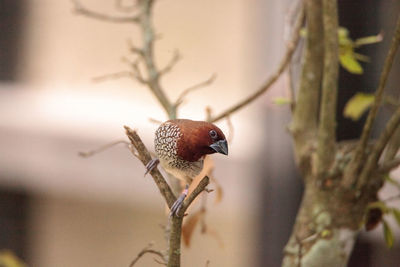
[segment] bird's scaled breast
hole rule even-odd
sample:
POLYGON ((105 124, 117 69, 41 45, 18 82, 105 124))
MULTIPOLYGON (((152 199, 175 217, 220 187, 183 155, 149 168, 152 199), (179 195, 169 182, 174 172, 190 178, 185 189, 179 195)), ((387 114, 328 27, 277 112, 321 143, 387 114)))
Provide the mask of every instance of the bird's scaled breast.
POLYGON ((178 141, 181 135, 179 127, 173 124, 169 123, 163 123, 157 130, 155 134, 155 138, 154 142, 155 146, 155 150, 159 159, 171 160, 177 157, 177 149, 178 141))
POLYGON ((169 173, 177 178, 185 181, 188 183, 190 183, 194 177, 198 175, 201 171, 203 167, 203 160, 193 162, 187 161, 183 159, 178 156, 178 140, 182 135, 178 126, 174 124, 168 122, 161 125, 157 130, 155 134, 155 150, 158 158, 159 158, 161 166, 169 173))

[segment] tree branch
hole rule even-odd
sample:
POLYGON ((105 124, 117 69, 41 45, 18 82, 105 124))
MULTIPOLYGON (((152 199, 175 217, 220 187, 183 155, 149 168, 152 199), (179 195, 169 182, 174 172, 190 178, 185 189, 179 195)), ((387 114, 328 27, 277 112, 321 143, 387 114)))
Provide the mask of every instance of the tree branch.
POLYGON ((75 0, 71 0, 74 5, 74 10, 77 14, 82 15, 89 17, 93 19, 115 23, 138 23, 139 21, 139 16, 132 16, 124 17, 112 16, 92 11, 82 6, 80 2, 75 0))
POLYGON ((297 104, 295 110, 293 118, 293 125, 291 128, 296 134, 300 132, 312 132, 315 134, 317 128, 318 106, 321 82, 323 63, 323 44, 321 40, 323 36, 322 20, 321 7, 322 3, 318 0, 309 0, 305 2, 306 12, 306 24, 307 32, 305 49, 304 49, 302 62, 303 63, 298 94, 297 104))
POLYGON ((171 216, 172 223, 169 241, 168 262, 167 267, 175 267, 180 266, 180 256, 181 238, 182 224, 185 212, 190 205, 193 201, 200 193, 204 191, 206 187, 209 183, 209 177, 205 176, 199 183, 189 196, 185 200, 182 207, 179 211, 177 216, 171 216))
POLYGON ((137 257, 133 260, 129 266, 130 267, 134 266, 139 260, 142 257, 146 254, 151 253, 149 254, 154 254, 158 256, 162 259, 163 262, 165 262, 165 260, 164 256, 161 252, 156 250, 150 249, 151 246, 152 248, 152 244, 149 244, 148 246, 143 249, 143 250, 138 253, 137 257))
POLYGON ((152 0, 139 0, 139 4, 141 16, 139 18, 139 24, 142 32, 143 40, 143 46, 141 50, 144 62, 146 67, 148 78, 148 86, 151 91, 159 102, 167 114, 170 119, 176 119, 177 115, 176 113, 176 109, 167 96, 162 88, 160 84, 160 78, 161 74, 155 64, 154 55, 154 42, 155 36, 153 27, 152 22, 152 8, 154 1, 152 0))
POLYGON ((397 128, 389 142, 385 153, 384 162, 386 162, 392 160, 396 155, 400 147, 400 128, 398 125, 397 128))
POLYGON ((399 166, 400 166, 400 158, 399 157, 386 161, 379 166, 378 171, 382 173, 387 173, 391 171, 399 166))
POLYGON ((180 210, 178 214, 178 216, 183 217, 183 216, 185 212, 194 200, 200 193, 204 191, 208 184, 209 184, 210 180, 208 176, 205 176, 199 183, 189 196, 186 198, 181 209, 180 210))
POLYGON ((161 70, 160 71, 160 75, 163 75, 171 71, 172 69, 178 62, 181 58, 180 53, 177 51, 175 51, 173 56, 168 64, 161 70))
MULTIPOLYGON (((347 168, 346 167, 343 183, 346 186, 351 186, 355 181, 358 172, 360 168, 363 163, 366 156, 365 151, 372 127, 374 122, 377 115, 378 110, 381 105, 383 94, 385 87, 393 62, 396 53, 400 42, 400 15, 397 21, 395 33, 393 37, 391 45, 384 64, 377 90, 375 94, 375 100, 370 110, 365 124, 362 133, 360 140, 356 148, 353 156, 347 168)), ((365 180, 366 178, 361 179, 365 180)))
POLYGON ((183 103, 184 99, 186 96, 187 95, 195 90, 209 85, 214 82, 215 78, 216 78, 216 74, 213 74, 211 77, 204 81, 190 87, 184 90, 179 96, 176 101, 174 105, 177 107, 183 103))
POLYGON ((322 4, 320 0, 305 0, 306 24, 307 32, 306 39, 306 43, 303 54, 301 76, 297 99, 293 116, 293 120, 290 126, 295 142, 295 150, 297 162, 302 161, 307 154, 307 148, 316 135, 320 92, 323 66, 323 42, 320 41, 323 39, 323 29, 321 8, 322 4))
MULTIPOLYGON (((138 157, 141 162, 145 165, 152 159, 150 154, 142 141, 136 131, 132 130, 128 126, 124 126, 127 135, 132 144, 138 152, 138 157)), ((172 192, 172 191, 168 184, 157 168, 154 168, 150 173, 153 179, 160 191, 166 202, 170 208, 176 200, 176 198, 172 192)))
POLYGON ((396 129, 399 125, 400 121, 400 108, 398 108, 387 123, 385 128, 379 137, 373 148, 372 152, 370 154, 357 182, 357 189, 361 189, 366 183, 369 177, 372 172, 377 166, 381 155, 385 147, 389 141, 396 129))
POLYGON ((319 175, 327 171, 332 163, 335 155, 336 129, 336 113, 337 91, 338 69, 339 71, 338 60, 338 25, 337 2, 336 0, 324 0, 322 4, 324 39, 324 62, 322 88, 322 95, 320 113, 320 123, 318 129, 317 163, 317 174, 319 175))
POLYGON ((245 106, 252 102, 268 90, 277 80, 284 71, 289 64, 292 56, 297 46, 298 42, 300 38, 300 31, 302 24, 304 16, 303 7, 301 12, 297 19, 293 32, 293 36, 290 43, 288 44, 287 49, 277 69, 258 90, 251 95, 224 111, 218 115, 210 119, 210 122, 216 122, 233 113, 239 110, 245 106))

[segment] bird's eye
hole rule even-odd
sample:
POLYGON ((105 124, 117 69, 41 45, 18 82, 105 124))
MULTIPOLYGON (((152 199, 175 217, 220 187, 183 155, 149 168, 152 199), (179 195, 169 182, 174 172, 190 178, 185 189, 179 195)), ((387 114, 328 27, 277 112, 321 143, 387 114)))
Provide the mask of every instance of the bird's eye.
POLYGON ((217 137, 217 132, 215 130, 211 130, 210 129, 209 134, 212 139, 216 139, 217 137))

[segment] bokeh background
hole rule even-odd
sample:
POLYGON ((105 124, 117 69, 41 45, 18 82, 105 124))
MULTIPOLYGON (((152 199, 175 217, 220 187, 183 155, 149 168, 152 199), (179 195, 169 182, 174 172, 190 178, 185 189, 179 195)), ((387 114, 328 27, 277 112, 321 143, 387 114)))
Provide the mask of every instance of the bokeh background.
MULTIPOLYGON (((123 146, 118 146, 87 159, 78 157, 78 152, 92 149, 114 140, 125 139, 123 125, 136 128, 148 147, 152 147, 153 134, 158 125, 148 118, 162 121, 167 118, 149 90, 136 82, 127 78, 94 82, 93 78, 128 69, 122 58, 129 55, 127 42, 140 43, 140 31, 136 25, 105 23, 74 14, 72 1, 64 0, 0 0, 0 249, 10 249, 31 266, 127 266, 142 248, 152 240, 156 249, 165 249, 162 225, 166 223, 163 200, 150 177, 143 178, 144 168, 123 146)), ((227 121, 221 121, 218 126, 233 135, 229 157, 213 156, 216 166, 215 175, 224 192, 222 202, 216 204, 212 193, 208 199, 207 224, 217 235, 202 235, 197 228, 190 248, 183 248, 183 266, 205 266, 208 260, 211 266, 279 266, 283 247, 289 236, 301 195, 301 184, 293 162, 291 143, 286 127, 290 120, 289 107, 272 104, 275 97, 288 97, 288 78, 284 74, 267 94, 231 117, 234 130, 230 132, 227 121)), ((156 45, 156 58, 159 66, 165 65, 178 48, 183 59, 162 81, 169 97, 175 100, 184 89, 207 79, 214 73, 218 76, 212 85, 191 93, 180 110, 180 117, 203 120, 207 105, 216 114, 258 89, 276 67, 285 50, 285 25, 292 0, 249 1, 231 0, 212 1, 178 0, 160 0, 155 4, 154 25, 161 38, 156 45)), ((343 1, 339 2, 340 24, 348 28, 353 38, 376 34, 381 31, 386 34, 382 43, 364 48, 361 52, 371 57, 371 63, 363 65, 365 74, 361 76, 350 75, 341 69, 338 115, 342 112, 344 102, 357 91, 371 91, 375 89, 384 57, 400 6, 397 0, 375 1, 369 0, 343 1)), ((396 266, 400 259, 398 242, 390 252, 385 245, 379 228, 360 237, 350 266, 396 266)), ((340 117, 338 135, 340 139, 357 138, 362 122, 355 123, 340 117)), ((117 15, 114 0, 81 0, 82 5, 99 12, 117 15)), ((400 67, 396 61, 388 90, 398 91, 400 67)), ((145 256, 137 266, 157 266, 151 256, 145 256)), ((394 188, 384 188, 383 195, 395 194, 394 188)), ((386 118, 383 111, 380 122, 386 118)))

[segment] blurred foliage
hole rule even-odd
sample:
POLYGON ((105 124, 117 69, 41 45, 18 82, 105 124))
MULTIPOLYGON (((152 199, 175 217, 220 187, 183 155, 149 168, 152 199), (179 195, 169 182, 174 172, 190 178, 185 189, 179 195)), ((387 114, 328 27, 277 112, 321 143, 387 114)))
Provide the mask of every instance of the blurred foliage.
POLYGON ((372 94, 362 93, 357 93, 346 103, 343 114, 344 114, 344 117, 349 118, 353 120, 358 120, 372 105, 376 97, 372 94))
MULTIPOLYGON (((382 34, 373 35, 360 38, 354 40, 350 38, 349 30, 343 27, 339 27, 338 31, 339 53, 339 61, 342 67, 351 73, 356 74, 363 74, 363 69, 360 62, 369 62, 369 57, 355 52, 356 49, 362 46, 377 43, 382 41, 382 34)), ((305 37, 307 33, 305 28, 303 28, 300 33, 302 37, 305 37)))
POLYGON ((291 99, 283 97, 277 97, 273 99, 273 103, 277 105, 283 105, 290 104, 292 103, 291 99))
POLYGON ((392 248, 394 244, 394 236, 392 230, 386 220, 383 220, 383 229, 385 241, 388 248, 392 248))
MULTIPOLYGON (((388 206, 387 203, 393 200, 400 200, 400 194, 391 197, 390 197, 385 200, 379 201, 374 202, 368 205, 368 213, 365 224, 367 230, 373 230, 381 221, 383 224, 383 233, 386 244, 390 249, 394 245, 394 241, 395 243, 393 232, 388 222, 384 219, 382 215, 391 216, 394 218, 396 223, 400 228, 400 210, 397 208, 388 206), (378 211, 382 214, 378 220, 372 221, 372 225, 369 216, 371 213, 371 211, 378 211)), ((385 180, 389 183, 397 188, 399 193, 400 193, 400 183, 386 174, 385 180)), ((375 218, 373 219, 377 219, 376 215, 375 218)))
POLYGON ((0 251, 0 267, 27 267, 27 265, 15 255, 12 251, 8 250, 4 250, 0 251))

